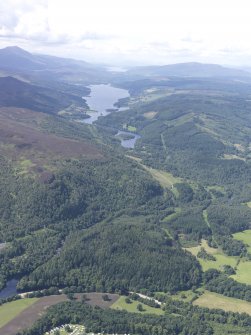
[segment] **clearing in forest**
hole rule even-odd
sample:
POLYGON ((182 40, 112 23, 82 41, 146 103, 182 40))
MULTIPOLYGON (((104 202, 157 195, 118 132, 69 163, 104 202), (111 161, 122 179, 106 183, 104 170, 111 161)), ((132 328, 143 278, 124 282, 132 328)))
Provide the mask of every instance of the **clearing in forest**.
POLYGON ((207 291, 205 291, 205 293, 198 298, 198 299, 193 302, 193 304, 201 307, 205 307, 215 309, 221 309, 225 311, 229 311, 241 313, 246 313, 250 315, 251 315, 251 303, 249 302, 234 298, 226 297, 222 295, 215 293, 207 291))
POLYGON ((185 248, 186 250, 190 252, 195 256, 197 257, 198 252, 203 248, 205 249, 207 253, 213 255, 216 259, 215 261, 211 260, 201 259, 203 258, 197 258, 200 263, 202 267, 203 271, 207 271, 207 270, 212 268, 220 270, 222 270, 224 265, 229 265, 233 267, 235 267, 237 263, 238 259, 238 257, 225 255, 221 249, 217 248, 213 248, 208 246, 208 242, 207 241, 202 239, 201 243, 200 245, 195 247, 185 248))
POLYGON ((132 302, 128 303, 126 302, 126 298, 128 297, 122 296, 111 306, 112 309, 119 310, 126 310, 127 312, 145 314, 151 314, 162 315, 165 313, 164 312, 161 308, 157 308, 151 307, 142 303, 138 301, 130 300, 132 302), (144 309, 141 311, 138 310, 137 307, 140 303, 144 309))

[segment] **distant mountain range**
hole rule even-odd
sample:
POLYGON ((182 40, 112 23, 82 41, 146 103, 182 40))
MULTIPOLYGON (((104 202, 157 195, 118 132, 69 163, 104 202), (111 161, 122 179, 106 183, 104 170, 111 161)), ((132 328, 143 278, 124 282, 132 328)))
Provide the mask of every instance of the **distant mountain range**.
POLYGON ((16 46, 10 46, 0 50, 0 67, 6 69, 16 70, 21 71, 25 70, 28 71, 33 71, 46 70, 58 68, 65 66, 71 66, 77 68, 92 68, 97 67, 86 62, 70 59, 51 56, 46 55, 32 54, 16 46))
POLYGON ((240 77, 244 78, 250 77, 250 73, 248 71, 230 68, 215 64, 206 64, 194 62, 190 62, 188 63, 182 63, 160 66, 150 66, 136 67, 129 70, 128 74, 132 75, 136 75, 152 77, 164 77, 168 76, 185 77, 236 77, 240 77))
POLYGON ((63 80, 69 83, 78 81, 83 84, 95 82, 105 81, 108 75, 112 75, 105 68, 100 66, 91 64, 83 61, 76 60, 45 55, 33 54, 26 51, 16 46, 11 46, 0 50, 0 70, 2 74, 13 75, 18 75, 26 79, 37 82, 38 81, 63 80))
POLYGON ((16 107, 27 108, 34 111, 41 111, 54 114, 71 106, 87 107, 82 97, 88 94, 89 90, 86 86, 93 84, 105 83, 109 82, 115 85, 124 82, 136 81, 141 78, 155 81, 164 80, 169 80, 170 77, 179 77, 182 81, 188 78, 220 78, 235 80, 244 80, 249 82, 251 79, 251 73, 245 70, 229 68, 213 64, 189 63, 184 63, 160 66, 145 66, 132 68, 123 73, 116 73, 108 71, 105 66, 94 65, 86 62, 77 60, 44 55, 33 54, 22 49, 16 46, 11 46, 0 50, 0 107, 16 107))
POLYGON ((239 69, 226 67, 215 64, 206 64, 195 62, 181 63, 159 66, 145 66, 130 68, 127 72, 121 73, 113 73, 107 70, 106 66, 96 65, 83 61, 46 55, 33 54, 22 49, 16 46, 11 46, 0 50, 0 71, 10 75, 17 74, 25 76, 34 81, 49 80, 64 80, 68 82, 74 82, 79 81, 85 84, 104 82, 111 81, 115 78, 120 77, 158 77, 160 78, 169 76, 182 77, 187 77, 208 78, 212 77, 233 78, 251 78, 251 72, 247 69, 239 69))

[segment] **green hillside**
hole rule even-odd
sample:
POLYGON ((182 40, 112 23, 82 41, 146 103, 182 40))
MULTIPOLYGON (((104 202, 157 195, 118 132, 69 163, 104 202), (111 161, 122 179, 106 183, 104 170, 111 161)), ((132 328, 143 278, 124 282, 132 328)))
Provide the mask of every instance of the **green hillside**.
MULTIPOLYGON (((238 309, 215 310, 228 302, 239 298, 242 313, 251 301, 250 263, 251 193, 251 127, 251 86, 248 75, 240 71, 211 66, 213 73, 222 73, 219 77, 210 74, 210 65, 191 64, 164 68, 163 77, 159 78, 160 68, 132 69, 126 73, 108 74, 104 68, 80 62, 26 53, 18 48, 2 52, 13 55, 10 62, 20 57, 20 64, 25 68, 11 77, 0 77, 0 290, 11 279, 18 278, 17 289, 22 292, 50 289, 45 292, 66 293, 71 301, 52 307, 25 335, 41 335, 55 327, 66 323, 83 324, 89 332, 113 334, 185 335, 249 334, 251 323, 250 315, 237 313, 238 309), (82 123, 88 108, 82 96, 90 92, 89 85, 108 82, 115 86, 128 89, 131 96, 117 102, 116 107, 127 107, 121 111, 114 111, 91 124, 82 123), (107 292, 124 296, 117 301, 118 310, 87 307, 88 301, 84 298, 74 301, 73 293, 102 292, 105 300, 107 292), (116 133, 127 130, 140 135, 134 148, 123 148, 116 133), (190 77, 194 68, 201 68, 204 76, 190 77), (188 77, 172 76, 173 71, 188 73, 188 77), (130 302, 132 291, 142 296, 130 302), (245 82, 232 78, 232 74, 246 78, 245 82), (213 297, 218 297, 218 304, 212 304, 213 297), (160 300, 157 305, 151 298, 160 300), (36 73, 41 70, 41 77, 36 73)), ((41 296, 44 292, 35 292, 33 296, 41 296)), ((0 300, 3 307, 8 300, 0 300)), ((7 67, 5 71, 16 72, 7 67)))

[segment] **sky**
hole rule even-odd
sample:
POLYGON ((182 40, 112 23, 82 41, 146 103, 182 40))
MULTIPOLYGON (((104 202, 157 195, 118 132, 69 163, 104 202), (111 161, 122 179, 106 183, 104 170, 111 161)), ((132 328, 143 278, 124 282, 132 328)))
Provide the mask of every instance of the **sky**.
POLYGON ((31 52, 75 58, 98 63, 105 63, 113 65, 128 65, 165 64, 195 61, 207 63, 216 63, 235 66, 251 66, 251 0, 121 0, 0 0, 0 48, 12 45, 17 45, 31 52))

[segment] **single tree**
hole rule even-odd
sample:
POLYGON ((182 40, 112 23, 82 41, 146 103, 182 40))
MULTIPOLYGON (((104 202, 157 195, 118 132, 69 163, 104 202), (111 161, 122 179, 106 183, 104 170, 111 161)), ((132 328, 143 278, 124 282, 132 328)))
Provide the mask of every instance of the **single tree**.
POLYGON ((138 311, 143 312, 144 310, 142 304, 138 304, 137 307, 138 311))

